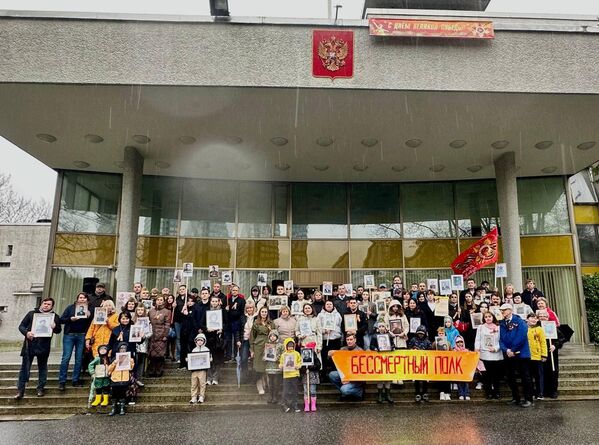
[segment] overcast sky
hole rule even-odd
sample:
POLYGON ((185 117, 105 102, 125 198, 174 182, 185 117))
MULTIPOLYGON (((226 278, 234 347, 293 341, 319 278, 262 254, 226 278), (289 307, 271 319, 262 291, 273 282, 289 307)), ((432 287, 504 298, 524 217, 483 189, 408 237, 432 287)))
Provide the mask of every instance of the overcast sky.
MULTIPOLYGON (((90 0, 84 1, 76 0, 0 0, 0 10, 76 11, 179 14, 209 15, 209 0, 171 0, 167 1, 145 0, 90 0)), ((36 199, 43 198, 52 201, 55 187, 55 173, 50 169, 17 147, 0 137, 0 172, 12 174, 15 188, 20 194, 36 199)), ((229 8, 233 16, 263 16, 309 18, 326 18, 328 14, 328 0, 229 0, 229 8)), ((487 12, 517 12, 547 14, 587 14, 599 16, 599 0, 491 0, 487 12)), ((360 19, 364 0, 332 0, 332 4, 343 5, 338 14, 340 18, 360 19)))

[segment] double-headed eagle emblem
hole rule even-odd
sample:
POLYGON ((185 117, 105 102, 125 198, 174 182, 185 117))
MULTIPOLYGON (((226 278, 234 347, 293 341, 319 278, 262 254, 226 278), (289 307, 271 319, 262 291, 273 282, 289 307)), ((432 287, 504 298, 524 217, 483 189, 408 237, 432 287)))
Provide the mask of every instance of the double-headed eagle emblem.
POLYGON ((334 36, 329 39, 324 39, 319 42, 318 47, 318 54, 324 67, 330 71, 337 71, 346 64, 345 60, 349 52, 348 43, 345 41, 334 36))

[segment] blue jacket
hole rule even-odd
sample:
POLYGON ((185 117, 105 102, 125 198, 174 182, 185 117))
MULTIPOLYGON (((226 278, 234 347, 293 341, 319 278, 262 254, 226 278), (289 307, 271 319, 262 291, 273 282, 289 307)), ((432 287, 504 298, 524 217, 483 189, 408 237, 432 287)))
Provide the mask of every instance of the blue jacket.
POLYGON ((513 314, 509 325, 505 319, 500 322, 500 347, 504 354, 505 354, 508 349, 515 353, 519 353, 516 357, 523 358, 531 358, 528 342, 528 330, 527 323, 517 315, 513 314))

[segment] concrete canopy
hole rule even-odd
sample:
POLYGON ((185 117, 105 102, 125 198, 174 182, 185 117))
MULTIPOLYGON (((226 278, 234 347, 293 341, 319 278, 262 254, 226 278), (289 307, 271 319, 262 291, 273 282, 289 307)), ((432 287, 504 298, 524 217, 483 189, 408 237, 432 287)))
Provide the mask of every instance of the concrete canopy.
POLYGON ((59 169, 75 169, 84 166, 86 170, 120 173, 124 146, 135 146, 145 159, 144 174, 208 178, 231 178, 249 180, 322 181, 404 181, 494 178, 493 159, 510 150, 515 151, 519 176, 536 176, 548 174, 573 174, 599 159, 599 131, 595 120, 599 96, 519 93, 355 90, 335 89, 160 86, 24 84, 0 83, 0 134, 49 166, 59 169), (56 142, 40 141, 41 133, 56 137, 56 142))

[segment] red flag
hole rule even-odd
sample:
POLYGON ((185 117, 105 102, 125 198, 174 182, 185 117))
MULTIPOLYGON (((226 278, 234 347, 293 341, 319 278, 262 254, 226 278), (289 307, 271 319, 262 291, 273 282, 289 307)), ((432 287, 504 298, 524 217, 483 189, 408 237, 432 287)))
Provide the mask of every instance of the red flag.
POLYGON ((481 268, 498 261, 498 232, 496 227, 486 235, 463 252, 452 262, 451 267, 456 274, 462 274, 465 280, 481 268))
POLYGON ((353 31, 342 31, 334 28, 330 30, 313 30, 312 61, 312 73, 314 77, 347 78, 353 77, 354 36, 353 31))

